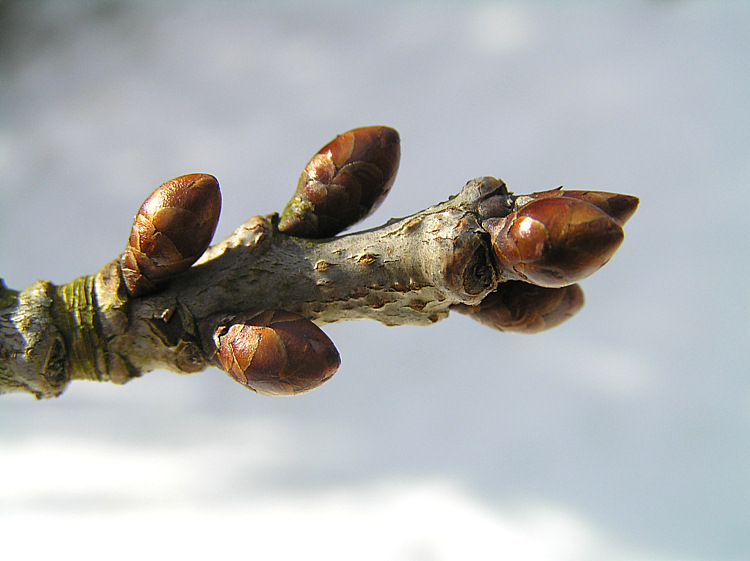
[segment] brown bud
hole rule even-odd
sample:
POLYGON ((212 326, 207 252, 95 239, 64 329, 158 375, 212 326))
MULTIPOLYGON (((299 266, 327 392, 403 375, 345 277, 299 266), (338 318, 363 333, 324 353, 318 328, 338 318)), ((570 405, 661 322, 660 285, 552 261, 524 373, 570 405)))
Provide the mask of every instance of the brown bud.
POLYGON ((455 305, 451 308, 470 316, 484 325, 500 331, 532 334, 556 327, 577 313, 584 304, 583 290, 576 284, 560 288, 545 288, 518 281, 510 281, 499 284, 497 290, 491 293, 478 306, 455 305))
POLYGON ((400 141, 398 131, 381 125, 354 129, 338 136, 318 152, 306 166, 299 180, 296 192, 282 213, 278 229, 289 235, 308 238, 321 238, 332 237, 371 214, 382 202, 387 195, 395 179, 400 159, 400 141))
POLYGON ((331 378, 340 365, 340 356, 333 343, 320 328, 304 317, 284 311, 263 311, 229 318, 228 322, 215 329, 212 336, 212 344, 216 350, 214 359, 219 366, 238 382, 258 393, 277 396, 290 396, 310 391, 331 378))
POLYGON ((635 212, 639 203, 639 199, 633 196, 616 193, 593 191, 570 191, 559 189, 535 193, 529 196, 534 199, 551 198, 558 198, 563 197, 581 200, 592 204, 600 209, 623 225, 630 219, 635 212))
POLYGON ((506 279, 522 280, 531 284, 550 288, 567 286, 587 277, 607 263, 621 243, 624 236, 620 223, 598 207, 579 199, 561 197, 536 199, 506 217, 486 220, 482 225, 491 233, 492 243, 506 279))
POLYGON ((191 174, 175 178, 158 187, 142 205, 134 220, 127 247, 120 260, 123 277, 128 291, 136 296, 152 292, 165 282, 188 269, 208 248, 218 223, 221 206, 221 196, 217 179, 207 174, 191 174))

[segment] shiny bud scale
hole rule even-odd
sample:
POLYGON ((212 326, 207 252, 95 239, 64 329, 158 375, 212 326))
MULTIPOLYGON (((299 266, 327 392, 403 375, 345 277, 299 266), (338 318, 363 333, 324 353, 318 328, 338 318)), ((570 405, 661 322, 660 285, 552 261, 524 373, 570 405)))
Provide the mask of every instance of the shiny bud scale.
POLYGON ((594 205, 603 211, 622 225, 623 225, 630 219, 637 209, 639 203, 639 199, 633 196, 616 193, 593 191, 572 191, 564 190, 560 189, 535 193, 528 196, 536 200, 548 198, 558 198, 562 197, 576 199, 584 201, 594 205))
POLYGON ((156 290, 165 282, 188 269, 208 248, 217 226, 221 207, 221 196, 217 180, 209 174, 191 174, 175 178, 158 187, 142 205, 134 220, 126 250, 120 259, 122 274, 128 291, 135 296, 147 294, 156 290))
POLYGON ((484 325, 500 331, 530 334, 537 333, 557 326, 576 314, 583 307, 584 301, 583 290, 576 284, 560 288, 545 288, 518 281, 509 281, 499 285, 496 291, 490 293, 478 306, 456 305, 451 308, 468 315, 484 325))
POLYGON ((490 233, 493 246, 506 278, 524 281, 535 285, 552 288, 570 285, 589 276, 608 262, 623 240, 621 222, 597 206, 582 199, 560 196, 534 199, 506 217, 488 219, 482 224, 490 233))
POLYGON ((229 318, 227 323, 216 328, 212 336, 212 343, 216 350, 214 361, 234 379, 257 393, 278 396, 290 396, 310 391, 331 378, 340 365, 340 356, 333 343, 318 326, 304 317, 284 311, 263 311, 229 318))
POLYGON ((281 215, 279 230, 289 235, 306 238, 321 238, 332 237, 368 216, 379 206, 387 195, 395 179, 400 159, 400 140, 398 132, 391 128, 379 126, 372 126, 354 129, 338 136, 318 152, 306 166, 298 182, 297 190, 281 215))

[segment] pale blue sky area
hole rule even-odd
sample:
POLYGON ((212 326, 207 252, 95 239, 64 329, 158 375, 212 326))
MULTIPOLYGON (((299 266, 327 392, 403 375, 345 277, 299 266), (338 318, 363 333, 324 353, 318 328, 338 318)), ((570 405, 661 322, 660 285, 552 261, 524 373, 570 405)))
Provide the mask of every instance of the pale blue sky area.
POLYGON ((367 228, 445 200, 473 176, 498 175, 518 194, 558 187, 624 192, 641 197, 641 207, 626 227, 625 243, 607 266, 582 284, 588 303, 578 316, 557 329, 535 336, 503 335, 457 314, 429 328, 387 328, 371 321, 326 326, 343 357, 340 371, 324 386, 299 398, 275 399, 251 394, 216 369, 188 377, 158 371, 124 386, 75 382, 61 399, 39 403, 24 394, 0 397, 0 536, 10 560, 72 550, 82 559, 167 555, 171 558, 223 558, 365 560, 741 560, 750 552, 750 382, 747 369, 750 258, 747 249, 750 167, 750 4, 738 2, 635 1, 598 3, 496 2, 426 3, 180 2, 4 3, 0 9, 0 275, 10 287, 24 288, 40 277, 61 283, 94 271, 123 251, 134 213, 153 188, 177 174, 211 172, 221 183, 224 203, 217 241, 252 215, 283 209, 307 160, 335 135, 357 126, 385 124, 401 131, 402 157, 398 178, 385 204, 361 226, 367 228))

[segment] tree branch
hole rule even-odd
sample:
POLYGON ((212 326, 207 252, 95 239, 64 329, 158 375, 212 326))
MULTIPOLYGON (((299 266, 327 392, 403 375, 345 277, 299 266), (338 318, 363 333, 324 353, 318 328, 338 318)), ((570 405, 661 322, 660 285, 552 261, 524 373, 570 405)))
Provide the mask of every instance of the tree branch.
MULTIPOLYGON (((307 319, 321 325, 345 320, 372 319, 388 325, 429 325, 446 317, 453 308, 501 330, 537 331, 564 321, 582 306, 582 294, 574 282, 605 264, 622 238, 620 226, 635 210, 636 198, 612 194, 592 201, 592 193, 554 191, 522 197, 510 195, 502 181, 490 177, 470 181, 456 197, 410 216, 367 231, 315 240, 315 222, 305 215, 253 217, 222 242, 206 250, 194 265, 179 263, 178 273, 161 280, 157 260, 164 252, 149 249, 142 236, 138 250, 132 249, 141 214, 156 222, 155 210, 144 211, 159 190, 141 207, 127 252, 94 274, 59 286, 41 280, 20 293, 0 285, 0 393, 27 392, 44 399, 61 395, 71 380, 83 379, 123 383, 159 368, 186 374, 217 364, 250 388, 271 393, 299 393, 327 380, 338 365, 338 356, 330 341, 309 331, 307 319), (267 334, 279 334, 281 343, 262 356, 277 369, 297 373, 268 387, 268 371, 259 387, 248 381, 253 352, 267 334), (255 339, 243 339, 230 348, 223 337, 237 324, 251 324, 255 339), (314 363, 319 380, 299 382, 299 364, 314 363), (296 316, 269 316, 259 324, 256 312, 281 309, 296 316), (288 234, 303 222, 305 238, 288 234), (545 241, 540 242, 534 224, 541 220, 545 241), (146 254, 155 273, 139 268, 146 254), (599 213, 581 218, 579 210, 599 213), (249 358, 240 355, 251 345, 249 358), (518 255, 508 252, 510 241, 518 255), (586 230, 582 244, 577 233, 586 230)), ((300 187, 294 200, 296 213, 311 200, 300 187)), ((356 221, 372 209, 363 207, 348 222, 356 221)), ((395 165, 379 184, 390 186, 395 165)), ((205 176, 188 178, 205 189, 205 176)), ((372 154, 357 157, 374 160, 372 154)))

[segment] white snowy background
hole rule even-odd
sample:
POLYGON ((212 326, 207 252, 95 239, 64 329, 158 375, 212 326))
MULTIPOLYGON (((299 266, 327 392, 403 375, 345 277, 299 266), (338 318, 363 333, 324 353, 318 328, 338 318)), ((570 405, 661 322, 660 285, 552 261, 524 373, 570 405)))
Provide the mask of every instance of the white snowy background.
POLYGON ((68 551, 80 559, 291 559, 439 561, 472 559, 720 561, 750 559, 750 430, 748 213, 750 209, 750 2, 636 1, 618 2, 0 2, 0 274, 11 288, 23 288, 40 278, 59 283, 93 272, 123 250, 134 213, 153 188, 176 175, 200 171, 218 176, 225 201, 216 241, 251 216, 283 208, 306 161, 335 135, 357 126, 380 124, 396 127, 402 135, 402 160, 397 184, 366 228, 444 200, 474 176, 496 175, 519 193, 558 187, 617 191, 640 196, 642 206, 626 227, 626 240, 609 265, 582 284, 588 301, 580 315, 558 329, 535 336, 502 335, 458 314, 430 328, 387 328, 371 321, 327 326, 343 357, 342 367, 328 384, 299 398, 277 399, 251 394, 215 368, 189 377, 158 371, 124 386, 77 382, 60 399, 38 402, 26 394, 0 397, 0 538, 3 559, 56 558, 68 551))

